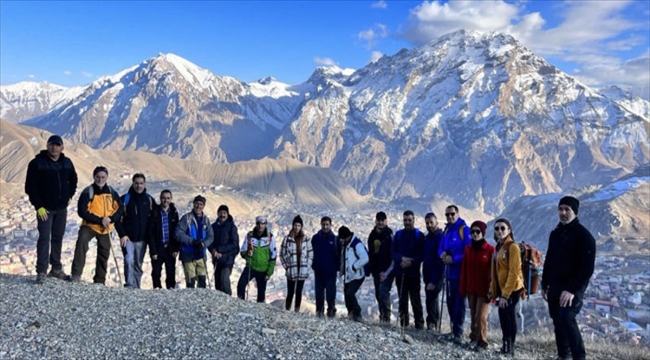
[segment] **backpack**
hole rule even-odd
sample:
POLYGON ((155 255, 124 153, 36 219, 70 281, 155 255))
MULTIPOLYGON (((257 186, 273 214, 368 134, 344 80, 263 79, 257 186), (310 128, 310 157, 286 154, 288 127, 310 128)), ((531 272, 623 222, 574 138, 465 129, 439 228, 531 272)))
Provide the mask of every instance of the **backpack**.
MULTIPOLYGON (((124 213, 126 216, 126 211, 130 198, 130 192, 128 192, 125 194, 124 205, 124 213)), ((153 197, 148 193, 147 192, 147 196, 149 200, 150 206, 150 212, 153 208, 153 197)))
MULTIPOLYGON (((354 253, 358 260, 359 259, 360 259, 356 251, 356 244, 361 243, 364 248, 364 249, 368 255, 369 254, 368 250, 365 244, 357 237, 355 237, 354 240, 350 246, 353 248, 354 253)), ((365 264, 363 268, 365 277, 369 277, 371 275, 370 266, 370 262, 368 261, 369 262, 365 264)))
MULTIPOLYGON (((464 230, 465 226, 464 224, 459 227, 459 235, 462 243, 463 241, 464 243, 464 230)), ((444 231, 443 235, 446 236, 448 229, 447 227, 444 231)))
POLYGON ((518 245, 521 253, 522 271, 525 291, 526 295, 536 294, 539 289, 539 281, 542 273, 543 255, 539 250, 532 245, 522 241, 522 242, 516 244, 518 245))

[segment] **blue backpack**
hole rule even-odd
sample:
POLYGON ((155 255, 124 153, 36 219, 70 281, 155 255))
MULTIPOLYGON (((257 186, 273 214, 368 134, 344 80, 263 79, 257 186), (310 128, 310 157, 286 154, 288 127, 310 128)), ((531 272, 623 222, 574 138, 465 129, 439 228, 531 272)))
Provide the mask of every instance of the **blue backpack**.
MULTIPOLYGON (((356 244, 361 243, 364 248, 366 252, 366 254, 369 254, 368 250, 365 244, 357 237, 355 237, 351 245, 350 245, 353 249, 354 252, 357 259, 361 259, 360 258, 357 253, 356 248, 356 244)), ((365 277, 369 277, 371 275, 370 266, 370 262, 369 262, 364 265, 364 273, 365 277)))

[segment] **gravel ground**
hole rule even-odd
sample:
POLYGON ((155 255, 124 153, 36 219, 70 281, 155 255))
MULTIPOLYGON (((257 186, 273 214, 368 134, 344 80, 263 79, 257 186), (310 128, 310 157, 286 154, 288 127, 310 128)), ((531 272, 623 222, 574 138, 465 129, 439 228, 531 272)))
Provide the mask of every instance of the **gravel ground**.
MULTIPOLYGON (((87 359, 92 358, 127 358, 131 359, 154 358, 299 359, 502 359, 496 352, 496 343, 488 351, 479 354, 441 340, 431 332, 407 329, 403 336, 398 327, 372 324, 361 324, 342 319, 320 319, 312 315, 287 312, 265 304, 257 304, 229 297, 214 290, 198 289, 162 290, 138 290, 106 287, 87 283, 74 284, 50 278, 44 285, 35 285, 31 277, 0 274, 0 359, 61 358, 87 359)), ((518 349, 517 359, 552 358, 553 354, 532 354, 518 349)))

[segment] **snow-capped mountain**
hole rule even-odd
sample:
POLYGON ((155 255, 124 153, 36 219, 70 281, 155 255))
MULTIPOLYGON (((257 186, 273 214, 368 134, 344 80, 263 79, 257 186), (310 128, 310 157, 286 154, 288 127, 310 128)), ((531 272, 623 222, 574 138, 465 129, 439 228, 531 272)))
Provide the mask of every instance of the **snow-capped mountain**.
POLYGON ((21 82, 16 84, 0 87, 0 118, 9 122, 16 123, 42 115, 64 104, 68 101, 76 97, 83 91, 83 87, 75 87, 69 88, 45 82, 21 82))
POLYGON ((360 192, 387 199, 438 196, 467 208, 496 213, 520 196, 560 192, 575 187, 609 182, 650 161, 647 103, 626 103, 623 98, 592 89, 545 62, 508 35, 460 30, 420 47, 384 57, 356 71, 333 67, 317 69, 305 83, 290 86, 270 77, 248 84, 227 76, 217 76, 171 53, 158 56, 115 75, 98 79, 70 102, 28 122, 98 148, 137 149, 208 162, 221 162, 276 157, 297 159, 305 163, 336 170, 360 192))
POLYGON ((650 102, 632 94, 632 93, 614 85, 601 89, 599 89, 599 93, 613 101, 614 101, 631 112, 647 119, 650 118, 650 102))
POLYGON ((302 94, 276 81, 250 85, 231 77, 215 75, 174 54, 161 54, 156 57, 114 75, 100 78, 85 89, 83 93, 71 102, 27 123, 44 128, 98 148, 142 150, 211 162, 222 162, 262 158, 270 152, 279 132, 293 116, 302 100, 302 94))

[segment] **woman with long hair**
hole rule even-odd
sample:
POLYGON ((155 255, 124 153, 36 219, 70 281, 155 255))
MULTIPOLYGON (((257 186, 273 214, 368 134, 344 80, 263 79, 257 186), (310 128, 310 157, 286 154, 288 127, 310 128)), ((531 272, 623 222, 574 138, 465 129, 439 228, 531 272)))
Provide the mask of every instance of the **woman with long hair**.
POLYGON ((286 310, 290 310, 294 295, 295 299, 294 311, 299 313, 302 297, 302 293, 305 280, 308 278, 313 259, 313 251, 310 237, 304 235, 303 228, 303 221, 298 214, 293 220, 292 224, 292 228, 288 235, 284 238, 281 245, 280 258, 282 264, 284 268, 287 279, 287 295, 285 303, 286 310))
POLYGON ((517 329, 515 309, 520 297, 523 293, 524 288, 523 277, 521 267, 521 256, 519 246, 515 243, 511 225, 507 219, 502 218, 495 221, 494 229, 495 239, 497 243, 491 271, 491 283, 489 297, 495 300, 499 308, 498 313, 502 332, 502 336, 503 345, 501 349, 501 353, 514 356, 514 351, 517 329))

